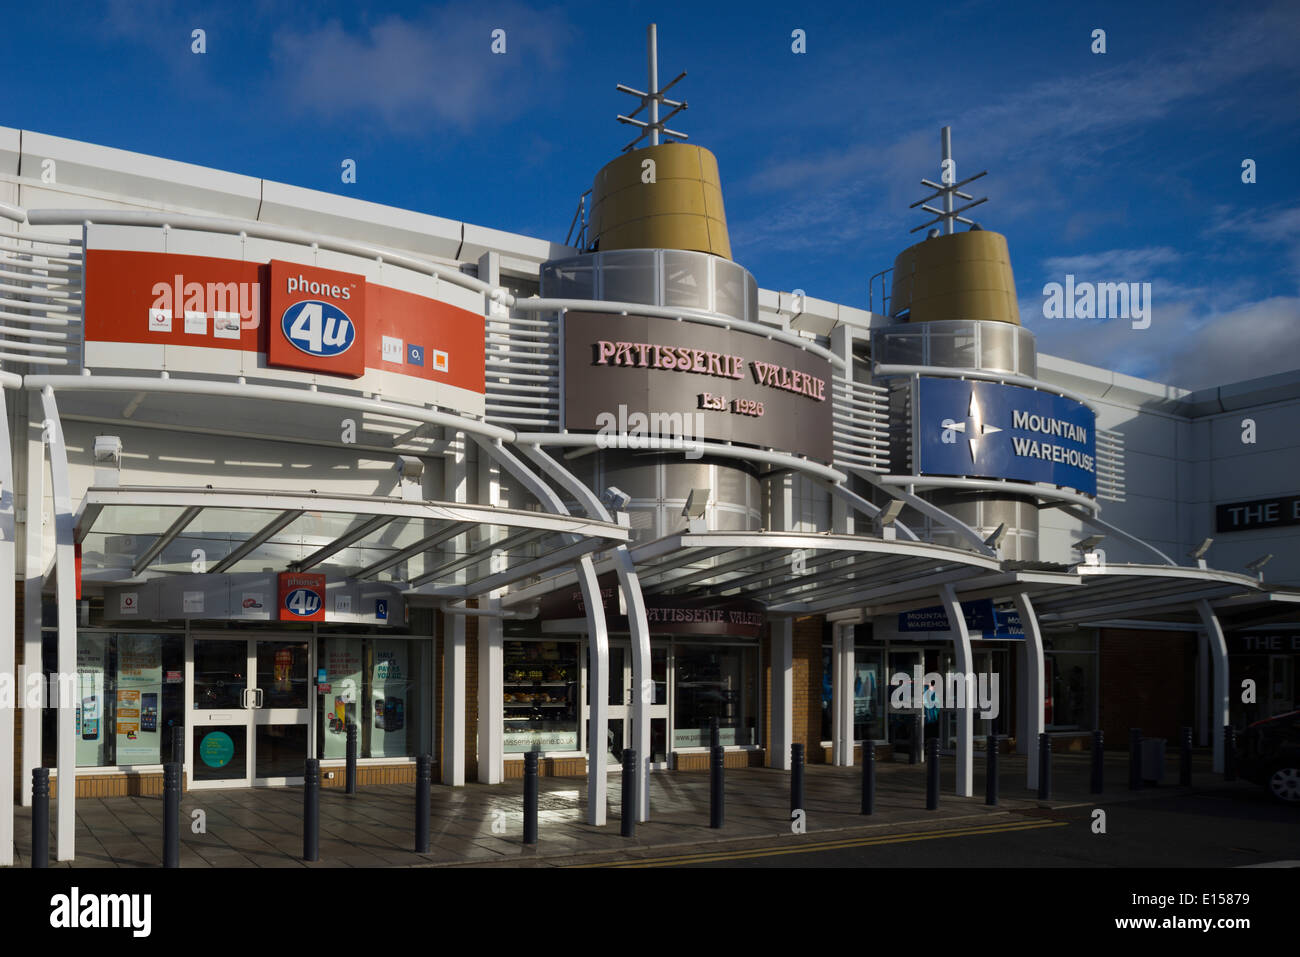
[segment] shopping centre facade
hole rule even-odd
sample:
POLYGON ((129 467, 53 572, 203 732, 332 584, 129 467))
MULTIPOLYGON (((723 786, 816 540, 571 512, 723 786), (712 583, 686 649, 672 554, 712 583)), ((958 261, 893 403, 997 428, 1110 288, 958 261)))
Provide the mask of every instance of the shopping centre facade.
POLYGON ((645 774, 704 768, 714 718, 730 764, 788 768, 794 742, 814 761, 853 764, 869 744, 882 759, 933 736, 957 764, 957 792, 970 794, 975 746, 992 731, 1026 754, 1031 781, 1042 730, 1071 748, 1097 727, 1122 748, 1130 726, 1164 737, 1189 724, 1222 766, 1222 726, 1294 709, 1300 640, 1298 372, 1194 393, 1038 353, 1020 321, 1006 240, 944 208, 943 229, 903 251, 865 309, 767 289, 731 257, 717 164, 707 149, 656 140, 600 168, 569 245, 42 134, 0 127, 0 342, 6 434, 0 437, 0 569, 16 586, 0 593, 0 670, 11 676, 12 706, 1 710, 0 855, 12 861, 12 802, 31 803, 31 769, 53 768, 59 859, 72 858, 75 798, 160 791, 163 764, 180 741, 187 789, 299 784, 309 756, 340 784, 346 726, 358 726, 360 784, 412 781, 415 755, 431 753, 442 784, 497 783, 521 773, 523 752, 541 751, 543 773, 586 776, 588 821, 606 823, 606 777, 630 747, 640 756, 640 818, 652 815, 645 774), (909 693, 930 674, 971 676, 966 703, 909 693), (1258 684, 1256 701, 1241 701, 1244 678, 1258 684))

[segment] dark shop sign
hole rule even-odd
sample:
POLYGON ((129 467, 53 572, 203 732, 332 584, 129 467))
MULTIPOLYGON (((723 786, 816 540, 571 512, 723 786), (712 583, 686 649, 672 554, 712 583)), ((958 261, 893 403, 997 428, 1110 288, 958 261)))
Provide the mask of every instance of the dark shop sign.
MULTIPOLYGON (((766 620, 765 607, 761 602, 743 599, 723 600, 701 599, 682 599, 664 595, 646 596, 647 619, 651 633, 662 634, 719 636, 758 638, 766 620)), ((557 620, 585 618, 586 609, 581 590, 575 585, 551 593, 540 600, 540 616, 542 620, 557 620)), ((599 582, 608 630, 616 632, 629 632, 626 611, 614 576, 601 576, 599 582)))
MULTIPOLYGON (((1018 612, 1014 609, 1006 610, 996 609, 991 598, 959 603, 969 632, 980 631, 985 639, 1023 639, 1024 635, 1018 612)), ((899 613, 898 618, 898 631, 905 632, 949 631, 949 624, 944 606, 929 606, 899 613)))
POLYGON ((690 443, 704 441, 732 442, 806 455, 823 463, 832 460, 832 375, 830 362, 799 347, 734 329, 663 318, 568 312, 564 321, 564 429, 595 433, 608 439, 600 447, 649 448, 649 438, 691 451, 690 443))
POLYGON ((1300 494, 1221 505, 1216 506, 1216 531, 1220 533, 1296 525, 1300 524, 1300 494))
POLYGON ((1300 654, 1300 633, 1295 634, 1239 634, 1226 636, 1226 643, 1230 652, 1249 654, 1287 653, 1300 654))

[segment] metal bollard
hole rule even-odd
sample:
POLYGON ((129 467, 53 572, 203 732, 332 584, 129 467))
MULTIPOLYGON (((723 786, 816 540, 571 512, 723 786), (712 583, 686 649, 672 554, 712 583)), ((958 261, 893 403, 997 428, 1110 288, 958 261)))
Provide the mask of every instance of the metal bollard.
POLYGON ((711 748, 710 757, 710 828, 722 828, 725 820, 725 811, 724 768, 725 752, 721 744, 711 748))
POLYGON ((1090 791, 1094 794, 1102 794, 1104 789, 1104 739, 1103 730, 1095 729, 1092 734, 1091 771, 1091 784, 1090 791))
POLYGON ((805 808, 805 746, 801 743, 794 743, 791 747, 791 790, 790 806, 791 813, 805 808))
POLYGON ((868 740, 863 744, 862 766, 863 764, 862 779, 861 812, 864 816, 874 814, 875 793, 875 749, 872 741, 868 740))
POLYGON ((357 788, 357 763, 358 741, 358 729, 356 724, 350 722, 346 727, 346 780, 345 793, 351 795, 356 794, 357 788))
POLYGON ((720 746, 720 729, 718 717, 712 717, 710 720, 710 746, 711 748, 720 746))
POLYGON ((1229 724, 1224 726, 1224 747, 1223 752, 1224 758, 1223 773, 1225 782, 1236 781, 1235 734, 1233 727, 1229 724))
POLYGON ((304 841, 303 860, 313 862, 319 860, 319 818, 320 796, 320 763, 318 759, 306 759, 304 782, 304 841))
POLYGON ((183 725, 172 725, 172 761, 183 765, 185 745, 184 736, 185 729, 183 725))
POLYGON ((170 762, 164 765, 164 835, 163 864, 164 868, 179 868, 179 823, 181 788, 181 763, 170 762))
POLYGON ((1130 767, 1129 784, 1129 790, 1142 790, 1141 729, 1131 728, 1129 734, 1130 767))
POLYGON ((635 837, 635 832, 638 802, 637 801, 637 751, 633 749, 625 749, 623 753, 623 764, 621 826, 621 837, 635 837))
POLYGON ((986 798, 985 805, 990 806, 998 806, 998 799, 999 773, 998 738, 997 734, 989 734, 987 739, 986 752, 986 798))
POLYGON ((422 754, 417 757, 415 800, 415 837, 414 852, 420 854, 428 853, 430 840, 431 760, 431 755, 422 754))
POLYGON ((926 741, 926 759, 927 763, 926 778, 927 782, 926 793, 926 810, 934 810, 938 809, 939 794, 939 763, 938 748, 939 742, 937 738, 931 738, 926 741))
POLYGON ((538 841, 538 817, 539 785, 538 752, 531 751, 524 754, 524 810, 523 841, 524 845, 536 845, 538 841))
POLYGON ((1193 731, 1191 727, 1183 726, 1180 732, 1181 743, 1180 778, 1180 786, 1187 787, 1191 786, 1192 770, 1192 757, 1193 731))
POLYGON ((32 841, 32 851, 31 868, 48 868, 49 852, 49 768, 33 768, 32 841))
POLYGON ((1039 734, 1038 750, 1038 791, 1037 796, 1039 800, 1049 800, 1051 790, 1051 744, 1049 736, 1045 731, 1039 734))

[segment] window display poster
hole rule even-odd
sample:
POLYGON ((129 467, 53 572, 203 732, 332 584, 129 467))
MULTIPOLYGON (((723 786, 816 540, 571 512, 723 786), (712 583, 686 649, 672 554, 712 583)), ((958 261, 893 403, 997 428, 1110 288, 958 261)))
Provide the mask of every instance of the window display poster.
POLYGON ((116 760, 118 765, 156 764, 161 762, 160 709, 162 686, 161 637, 119 634, 116 703, 116 760))
POLYGON ((76 762, 78 766, 100 766, 106 763, 106 728, 110 710, 105 700, 105 674, 107 663, 108 636, 79 636, 77 651, 77 698, 75 703, 76 762))
POLYGON ((324 686, 330 690, 320 693, 323 721, 323 756, 327 759, 346 757, 346 724, 357 723, 357 703, 362 688, 362 640, 358 638, 330 638, 325 641, 324 686))
POLYGON ((373 643, 373 658, 370 691, 371 757, 402 756, 406 754, 406 703, 408 684, 408 650, 406 641, 388 639, 375 639, 373 643))
POLYGON ((874 716, 873 711, 876 701, 878 663, 855 663, 854 708, 854 718, 856 724, 871 720, 874 716))

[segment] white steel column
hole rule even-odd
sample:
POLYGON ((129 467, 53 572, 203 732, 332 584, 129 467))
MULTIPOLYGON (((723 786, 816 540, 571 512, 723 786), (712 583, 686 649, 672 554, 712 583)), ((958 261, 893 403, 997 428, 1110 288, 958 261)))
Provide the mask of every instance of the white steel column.
MULTIPOLYGON (((15 675, 15 504, 11 437, 9 429, 7 403, 0 388, 0 675, 12 679, 15 675)), ((13 699, 10 704, 0 705, 0 866, 13 865, 14 809, 14 747, 15 711, 19 698, 24 692, 24 684, 16 682, 12 690, 13 699)), ((5 388, 16 388, 21 385, 21 378, 7 373, 0 373, 5 388)))
POLYGON ((42 596, 45 566, 44 551, 44 521, 45 434, 40 409, 29 392, 23 394, 27 409, 27 435, 24 528, 24 612, 23 635, 24 654, 23 677, 23 716, 20 793, 22 806, 32 806, 32 770, 42 766, 42 739, 43 713, 46 703, 46 688, 42 663, 42 596), (28 693, 27 680, 34 675, 40 677, 32 694, 28 693))
POLYGON ((75 854, 75 805, 76 775, 74 694, 77 674, 76 647, 77 640, 75 596, 74 514, 70 493, 66 448, 53 389, 47 386, 40 392, 48 434, 55 521, 57 594, 57 670, 59 674, 56 727, 58 781, 57 798, 57 861, 73 860, 75 854))
POLYGON ((793 619, 789 617, 770 618, 771 718, 771 768, 790 770, 790 751, 793 740, 793 619))
POLYGON ((837 766, 851 767, 854 763, 854 713, 855 699, 854 676, 855 672, 854 641, 855 627, 853 622, 839 622, 834 625, 833 662, 835 682, 833 686, 832 711, 833 763, 837 766))
POLYGON ((1218 774, 1224 772, 1224 740, 1223 729, 1230 722, 1228 656, 1225 638, 1220 624, 1207 600, 1202 599, 1196 602, 1198 612, 1207 637, 1213 663, 1213 689, 1209 699, 1208 711, 1213 752, 1213 771, 1218 774))
POLYGON ((844 696, 844 671, 842 665, 842 654, 841 627, 839 623, 833 623, 830 661, 831 671, 831 726, 832 766, 841 766, 844 745, 843 724, 841 713, 844 696))
POLYGON ((462 786, 465 782, 466 755, 465 744, 466 720, 466 623, 463 615, 444 614, 444 653, 442 782, 452 786, 462 786))
MULTIPOLYGON (((441 777, 444 785, 461 786, 465 785, 466 753, 465 747, 467 698, 466 675, 467 642, 465 616, 444 613, 443 646, 444 669, 443 702, 443 739, 441 777)), ((451 502, 468 502, 468 472, 465 433, 444 430, 448 446, 444 459, 444 500, 451 502)), ((467 536, 462 535, 450 540, 446 545, 448 555, 463 553, 466 548, 467 536)), ((456 572, 456 582, 463 581, 463 572, 456 572)))
POLYGON ((1196 705, 1195 710, 1198 746, 1204 747, 1209 742, 1210 690, 1210 647, 1207 633, 1202 629, 1198 634, 1198 650, 1196 668, 1196 705))
MULTIPOLYGON (((648 771, 652 756, 650 752, 650 713, 654 695, 649 628, 644 599, 635 566, 626 545, 620 544, 612 552, 620 589, 623 595, 630 632, 634 694, 632 723, 634 747, 638 756, 636 779, 638 800, 637 819, 642 823, 649 818, 649 780, 648 771)), ((596 494, 559 462, 538 446, 529 444, 520 449, 581 503, 588 516, 594 519, 611 522, 616 520, 596 494)))
POLYGON ((607 803, 607 743, 609 723, 608 700, 609 676, 609 651, 605 617, 601 593, 591 558, 585 555, 576 566, 578 583, 582 592, 587 617, 589 670, 588 675, 589 707, 588 752, 588 824, 601 826, 606 823, 607 803))
POLYGON ((1027 759, 1027 788, 1036 788, 1038 783, 1038 736, 1045 731, 1045 677, 1044 646, 1038 621, 1028 594, 1021 592, 1014 595, 1013 599, 1023 627, 1025 647, 1022 660, 1021 681, 1025 689, 1026 707, 1021 709, 1017 730, 1018 739, 1023 737, 1027 759))
POLYGON ((479 599, 480 608, 490 613, 478 617, 478 689, 477 760, 478 782, 486 784, 498 784, 504 781, 504 704, 503 620, 496 615, 500 610, 500 600, 496 598, 479 599))
POLYGON ((976 702, 972 700, 971 684, 967 677, 974 674, 972 653, 969 634, 960 604, 951 585, 945 585, 940 588, 940 597, 948 619, 954 647, 955 666, 967 691, 957 711, 956 772, 955 793, 961 796, 971 796, 973 792, 973 710, 976 702))

